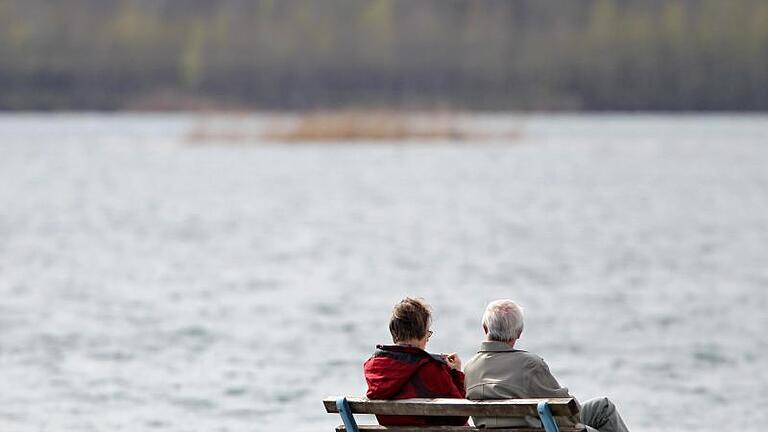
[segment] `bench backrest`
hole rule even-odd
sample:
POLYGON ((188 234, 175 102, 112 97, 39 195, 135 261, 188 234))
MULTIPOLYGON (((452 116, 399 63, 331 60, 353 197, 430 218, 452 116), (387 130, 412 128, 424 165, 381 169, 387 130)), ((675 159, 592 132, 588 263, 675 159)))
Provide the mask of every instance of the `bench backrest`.
MULTIPOLYGON (((338 396, 322 400, 328 413, 340 413, 347 425, 346 429, 341 425, 336 431, 355 429, 362 431, 367 430, 402 430, 415 428, 384 428, 376 426, 357 426, 351 414, 395 415, 424 416, 470 416, 493 417, 517 417, 532 416, 541 418, 545 425, 545 429, 550 430, 547 426, 547 420, 554 423, 552 416, 572 416, 578 414, 578 406, 574 398, 513 399, 474 401, 463 399, 450 399, 446 398, 430 399, 374 400, 358 397, 346 397, 343 404, 338 396)), ((459 427, 424 427, 419 430, 427 431, 431 429, 440 430, 471 430, 475 428, 459 427)), ((556 425, 553 430, 558 430, 556 425)))
MULTIPOLYGON (((370 400, 366 398, 352 397, 346 397, 353 414, 444 416, 472 416, 495 417, 509 417, 538 416, 537 406, 540 401, 547 401, 553 416, 570 416, 578 413, 578 408, 574 398, 526 399, 512 399, 475 401, 463 399, 451 399, 447 398, 429 399, 379 400, 370 400)), ((324 399, 323 402, 328 413, 339 413, 336 403, 337 397, 324 399)))

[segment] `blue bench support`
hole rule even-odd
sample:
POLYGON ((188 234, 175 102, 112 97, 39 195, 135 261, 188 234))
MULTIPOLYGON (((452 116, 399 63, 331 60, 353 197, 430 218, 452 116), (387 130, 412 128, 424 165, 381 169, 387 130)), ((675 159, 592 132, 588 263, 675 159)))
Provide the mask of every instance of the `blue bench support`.
POLYGON ((347 432, 359 432, 358 426, 355 420, 348 402, 345 397, 341 397, 336 400, 336 405, 345 427, 347 432))
POLYGON ((546 432, 559 432, 558 426, 551 412, 549 405, 546 401, 542 401, 537 404, 537 410, 541 421, 544 428, 546 432))

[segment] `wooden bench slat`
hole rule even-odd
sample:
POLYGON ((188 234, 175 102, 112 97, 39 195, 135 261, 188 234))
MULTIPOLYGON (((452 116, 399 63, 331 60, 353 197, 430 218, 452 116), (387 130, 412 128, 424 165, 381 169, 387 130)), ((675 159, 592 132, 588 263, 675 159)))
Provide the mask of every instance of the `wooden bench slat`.
MULTIPOLYGON (((363 425, 358 426, 360 432, 544 432, 544 428, 495 428, 489 429, 466 426, 393 426, 363 425)), ((560 432, 584 432, 584 429, 566 428, 559 426, 560 432)), ((336 428, 336 432, 347 432, 343 424, 336 428)))
MULTIPOLYGON (((537 404, 541 401, 548 401, 553 416, 570 416, 578 413, 576 402, 573 398, 512 399, 475 401, 463 399, 452 399, 446 398, 430 399, 370 400, 366 398, 347 397, 352 412, 358 414, 397 415, 446 416, 516 417, 529 415, 538 417, 537 404)), ((328 413, 339 413, 336 404, 336 398, 325 398, 323 402, 328 413)))

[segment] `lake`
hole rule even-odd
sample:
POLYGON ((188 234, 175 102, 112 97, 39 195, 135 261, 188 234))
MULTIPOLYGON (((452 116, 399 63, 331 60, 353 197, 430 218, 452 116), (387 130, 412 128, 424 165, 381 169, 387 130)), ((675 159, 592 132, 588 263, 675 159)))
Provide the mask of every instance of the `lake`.
MULTIPOLYGON (((481 129, 512 128, 520 133, 514 138, 467 141, 328 143, 213 142, 192 145, 185 138, 200 120, 196 114, 2 114, 0 120, 0 431, 263 431, 284 427, 297 431, 332 431, 341 419, 325 413, 320 399, 328 395, 365 394, 362 365, 377 343, 389 342, 387 323, 391 307, 405 295, 422 296, 434 307, 434 334, 428 349, 434 352, 457 351, 466 363, 482 340, 480 320, 486 302, 511 297, 526 309, 526 329, 518 346, 543 356, 560 382, 581 400, 605 394, 613 399, 632 431, 682 431, 760 430, 768 417, 768 115, 476 115, 467 120, 481 129)), ((255 125, 269 125, 271 117, 253 115, 255 125)))

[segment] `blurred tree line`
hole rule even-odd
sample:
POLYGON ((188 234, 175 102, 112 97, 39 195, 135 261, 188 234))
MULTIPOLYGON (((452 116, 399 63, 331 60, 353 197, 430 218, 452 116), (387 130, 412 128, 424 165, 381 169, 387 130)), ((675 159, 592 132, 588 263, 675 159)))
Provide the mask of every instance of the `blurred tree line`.
POLYGON ((478 109, 557 109, 768 110, 768 0, 341 0, 0 0, 0 109, 110 109, 161 106, 165 100, 171 107, 206 105, 263 109, 296 109, 355 106, 478 109))

